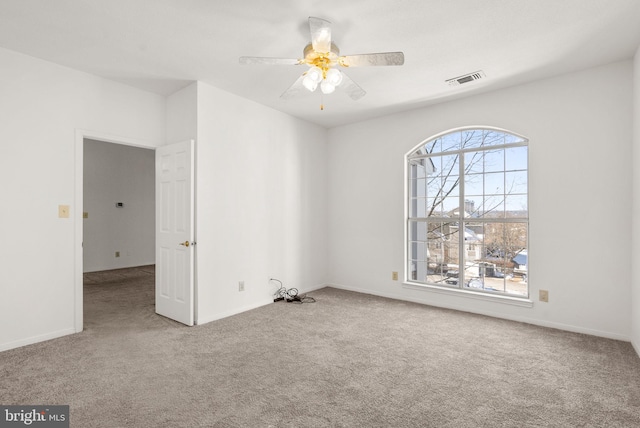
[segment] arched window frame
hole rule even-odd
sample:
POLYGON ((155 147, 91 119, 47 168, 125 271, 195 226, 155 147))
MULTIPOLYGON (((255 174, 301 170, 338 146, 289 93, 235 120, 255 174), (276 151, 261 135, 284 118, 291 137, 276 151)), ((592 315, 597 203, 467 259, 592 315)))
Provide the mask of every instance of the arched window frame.
POLYGON ((528 254, 528 149, 529 141, 526 137, 503 129, 484 126, 470 126, 447 131, 426 139, 405 155, 405 283, 520 298, 529 298, 528 254))

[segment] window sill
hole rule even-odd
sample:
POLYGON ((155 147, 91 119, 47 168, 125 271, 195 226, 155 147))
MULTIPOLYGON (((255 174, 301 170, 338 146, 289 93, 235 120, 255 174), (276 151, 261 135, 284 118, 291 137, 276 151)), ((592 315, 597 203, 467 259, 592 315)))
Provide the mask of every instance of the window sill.
POLYGON ((456 289, 452 288, 451 289, 425 284, 409 282, 403 282, 403 287, 409 289, 433 292, 453 296, 461 297, 498 303, 516 306, 532 308, 533 306, 533 301, 527 298, 523 298, 511 296, 497 295, 477 292, 469 290, 456 289))

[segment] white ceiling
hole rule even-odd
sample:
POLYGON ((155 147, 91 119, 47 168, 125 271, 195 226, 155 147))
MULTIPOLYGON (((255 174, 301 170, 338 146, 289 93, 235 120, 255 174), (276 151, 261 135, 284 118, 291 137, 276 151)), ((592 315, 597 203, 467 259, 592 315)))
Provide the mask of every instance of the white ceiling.
POLYGON ((0 46, 160 94, 167 95, 197 80, 326 127, 331 127, 472 94, 629 58, 640 44, 640 0, 235 0, 0 0, 0 46), (404 51, 406 64, 400 67, 365 67, 347 70, 347 74, 368 92, 364 98, 355 102, 339 91, 324 97, 325 110, 320 112, 321 97, 318 90, 287 101, 278 98, 304 70, 305 66, 238 65, 239 55, 302 58, 302 48, 309 42, 307 16, 316 16, 332 21, 333 39, 343 55, 375 52, 404 51), (485 71, 486 79, 451 88, 444 80, 478 70, 485 71))

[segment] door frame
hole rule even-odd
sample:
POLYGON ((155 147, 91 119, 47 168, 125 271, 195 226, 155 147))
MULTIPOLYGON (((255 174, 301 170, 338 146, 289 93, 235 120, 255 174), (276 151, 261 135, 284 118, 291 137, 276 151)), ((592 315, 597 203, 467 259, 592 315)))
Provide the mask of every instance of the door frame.
POLYGON ((154 144, 146 141, 93 131, 80 129, 75 129, 75 167, 74 178, 75 184, 73 205, 71 210, 74 221, 74 307, 74 328, 76 333, 83 331, 83 223, 84 157, 84 139, 90 139, 97 140, 109 143, 155 150, 163 144, 154 144))

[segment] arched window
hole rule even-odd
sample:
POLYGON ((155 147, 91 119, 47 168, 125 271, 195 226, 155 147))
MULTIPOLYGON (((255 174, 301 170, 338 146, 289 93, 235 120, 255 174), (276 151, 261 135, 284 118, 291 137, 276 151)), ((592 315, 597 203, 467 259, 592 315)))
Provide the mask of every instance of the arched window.
POLYGON ((524 297, 528 297, 528 140, 521 136, 494 128, 465 128, 441 134, 422 143, 406 155, 407 196, 406 253, 406 282, 423 284, 524 297))

